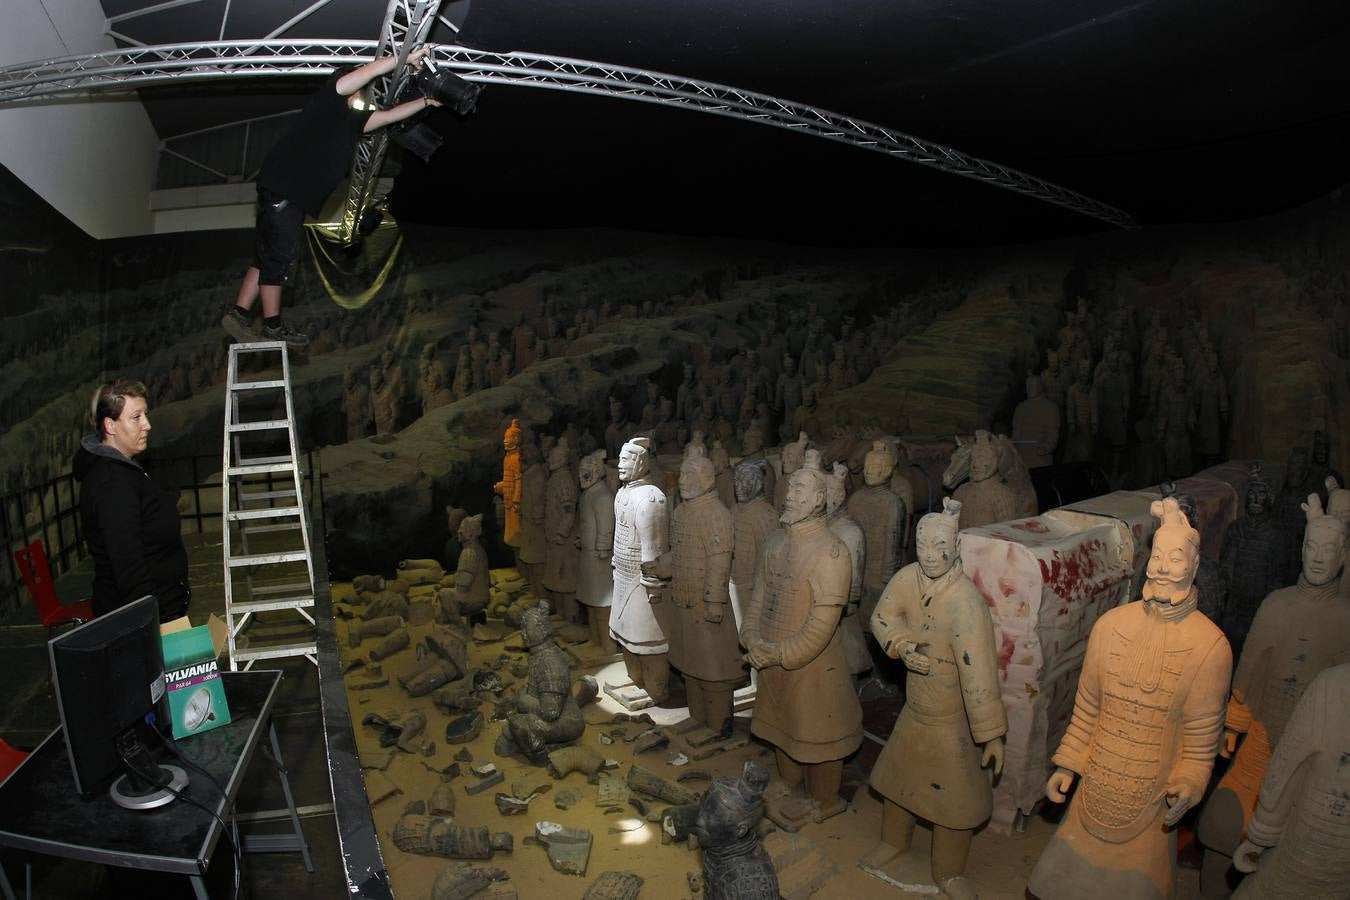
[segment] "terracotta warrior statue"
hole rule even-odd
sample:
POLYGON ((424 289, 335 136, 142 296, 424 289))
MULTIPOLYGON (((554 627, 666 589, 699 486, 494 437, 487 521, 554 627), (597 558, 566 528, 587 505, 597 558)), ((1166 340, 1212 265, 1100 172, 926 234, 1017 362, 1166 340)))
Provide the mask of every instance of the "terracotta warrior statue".
POLYGON ((678 483, 682 500, 672 515, 670 556, 665 562, 671 575, 669 591, 669 663, 684 675, 690 716, 714 732, 730 734, 733 691, 747 682, 747 672, 740 654, 734 614, 730 613, 728 586, 732 560, 733 538, 732 517, 717 495, 713 463, 701 453, 701 446, 691 444, 681 465, 678 483))
POLYGON ((529 652, 527 682, 514 699, 515 712, 509 716, 494 748, 497 755, 510 756, 519 753, 537 764, 547 763, 547 753, 561 745, 573 742, 584 733, 585 723, 572 691, 572 680, 567 658, 553 638, 554 630, 549 618, 550 607, 547 601, 541 601, 521 615, 521 636, 529 652))
POLYGON ((1015 408, 1012 421, 1012 439, 1028 468, 1032 468, 1053 465, 1055 451, 1058 445, 1061 419, 1059 406, 1046 396, 1042 378, 1033 375, 1026 379, 1026 398, 1015 408))
POLYGON ((1343 664, 1321 671, 1297 703, 1271 760, 1260 789, 1259 802, 1247 825, 1245 838, 1234 854, 1233 863, 1240 872, 1255 872, 1240 885, 1235 895, 1238 900, 1311 900, 1315 898, 1345 897, 1350 880, 1350 825, 1347 821, 1346 798, 1350 793, 1350 715, 1350 664, 1343 664))
POLYGON ((519 451, 522 429, 518 419, 512 419, 503 436, 504 455, 502 473, 502 479, 494 487, 495 492, 502 497, 504 513, 503 530, 503 539, 506 546, 519 547, 521 485, 521 464, 519 451))
POLYGON ((546 482, 544 523, 547 542, 543 584, 553 604, 566 622, 577 622, 580 618, 576 597, 577 581, 576 574, 577 515, 578 489, 577 477, 570 468, 570 452, 566 441, 561 441, 549 451, 548 460, 549 475, 546 482))
POLYGON ((762 844, 756 827, 763 816, 763 795, 769 780, 769 772, 752 760, 745 763, 740 777, 724 776, 717 778, 702 797, 693 831, 698 836, 703 855, 703 896, 708 900, 780 900, 779 883, 773 863, 762 844))
POLYGON ((952 496, 961 503, 962 526, 966 528, 978 527, 1012 519, 1017 515, 1017 498, 1012 489, 999 477, 998 464, 998 448, 988 431, 977 431, 971 451, 969 480, 958 487, 952 496))
POLYGON ((649 478, 653 462, 649 438, 637 437, 625 442, 619 454, 618 473, 621 485, 614 499, 615 529, 613 547, 614 590, 608 629, 622 650, 626 669, 635 686, 644 690, 658 705, 667 698, 669 674, 669 645, 664 627, 658 618, 663 582, 658 573, 658 560, 669 551, 667 502, 664 491, 649 478))
POLYGON ((1289 568, 1286 557, 1288 542, 1272 514, 1274 496, 1259 463, 1250 463, 1245 496, 1245 514, 1228 527, 1217 563, 1227 585, 1227 601, 1222 617, 1216 621, 1229 639, 1234 655, 1240 658, 1244 642, 1258 608, 1269 594, 1287 585, 1286 574, 1289 568))
POLYGON ((955 900, 977 896, 963 874, 974 831, 992 815, 992 789, 987 767, 996 777, 1002 769, 1007 720, 1001 697, 994 624, 982 594, 964 573, 959 558, 960 502, 947 498, 942 513, 928 513, 919 522, 916 540, 917 560, 892 577, 869 620, 872 633, 888 656, 902 661, 907 669, 905 703, 898 721, 871 774, 870 783, 884 801, 881 841, 859 864, 877 870, 909 849, 917 818, 933 823, 932 877, 945 896, 955 900))
POLYGON ((614 496, 605 477, 605 450, 598 449, 581 460, 579 474, 581 493, 578 508, 579 552, 576 577, 576 598, 585 609, 591 633, 591 641, 604 655, 618 654, 618 648, 608 631, 609 612, 613 591, 614 496))
POLYGON ((769 468, 765 459, 741 460, 735 468, 735 483, 737 503, 732 511, 733 523, 733 552, 730 582, 730 598, 738 628, 743 628, 753 586, 758 557, 769 535, 778 528, 778 514, 764 497, 764 474, 769 468))
MULTIPOLYGON (((865 539, 863 529, 849 514, 845 504, 848 469, 844 463, 835 461, 827 478, 826 509, 830 530, 844 545, 848 551, 851 565, 851 577, 849 595, 840 626, 843 635, 849 670, 852 675, 859 675, 869 670, 872 666, 859 614, 865 559, 865 539)), ((814 451, 808 451, 806 464, 810 465, 814 451)))
MULTIPOLYGON (((461 548, 457 560, 454 583, 455 589, 453 597, 455 608, 442 610, 448 621, 453 621, 461 617, 469 617, 481 612, 487 606, 490 595, 490 576, 487 556, 481 543, 482 519, 481 515, 462 518, 457 529, 457 536, 461 548)), ((441 596, 448 599, 450 592, 444 592, 441 596)))
POLYGON ((886 441, 876 440, 864 459, 864 486, 848 499, 848 516, 862 527, 864 535, 864 564, 859 608, 864 621, 868 621, 883 590, 903 564, 909 513, 903 501, 891 488, 892 476, 897 462, 886 441))
POLYGON ((799 794, 785 811, 792 818, 811 817, 819 822, 844 810, 848 806, 839 793, 844 758, 859 748, 862 738, 861 708, 847 666, 838 623, 847 602, 851 579, 848 551, 830 531, 825 516, 827 488, 824 472, 802 466, 786 478, 789 487, 780 522, 785 528, 771 534, 759 559, 751 602, 740 637, 748 662, 759 671, 759 686, 751 733, 774 746, 779 777, 799 794))
POLYGON ((545 524, 547 497, 547 473, 541 459, 539 447, 532 439, 523 443, 520 449, 522 462, 519 542, 516 548, 517 567, 526 579, 535 597, 541 598, 546 595, 543 578, 547 555, 547 538, 545 524))
POLYGON ((777 479, 775 486, 774 507, 781 515, 788 490, 788 480, 790 475, 802 465, 809 440, 808 434, 801 432, 796 442, 791 442, 784 445, 781 452, 782 478, 777 479))
POLYGON ((1199 820, 1197 834, 1206 849, 1201 884, 1204 897, 1227 898, 1236 876, 1228 867, 1256 804, 1258 791, 1275 745, 1281 741, 1296 703, 1318 673, 1327 668, 1350 661, 1350 601, 1339 595, 1338 581, 1344 562, 1345 525, 1338 519, 1323 513, 1318 495, 1311 493, 1305 506, 1307 525, 1302 554, 1302 572, 1296 585, 1272 592, 1260 605, 1238 661, 1226 716, 1224 756, 1236 753, 1232 764, 1206 803, 1199 820))
POLYGON ((1193 581, 1200 554, 1198 534, 1186 520, 1173 497, 1154 502, 1153 514, 1161 523, 1154 535, 1142 600, 1110 609, 1097 620, 1090 634, 1070 724, 1052 760, 1057 768, 1045 785, 1051 802, 1062 803, 1076 776, 1082 779, 1066 814, 1032 872, 1028 890, 1042 900, 1099 896, 1120 900, 1170 898, 1174 894, 1176 859, 1174 827, 1204 793, 1223 726, 1232 655, 1221 631, 1202 615, 1195 615, 1197 597, 1193 581))

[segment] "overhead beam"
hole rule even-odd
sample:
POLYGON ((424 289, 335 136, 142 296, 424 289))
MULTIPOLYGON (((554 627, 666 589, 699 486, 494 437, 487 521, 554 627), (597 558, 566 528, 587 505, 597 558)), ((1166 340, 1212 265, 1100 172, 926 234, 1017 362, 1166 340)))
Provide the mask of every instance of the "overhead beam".
MULTIPOLYGON (((1047 202, 1123 229, 1138 227, 1133 218, 1120 209, 1041 178, 867 120, 739 88, 671 74, 585 60, 519 52, 497 53, 443 44, 434 49, 437 64, 473 82, 559 90, 682 108, 785 129, 877 152, 1047 202)), ((379 41, 233 41, 134 48, 0 67, 0 103, 35 100, 57 95, 122 90, 158 84, 259 77, 330 74, 337 65, 368 62, 379 51, 405 50, 421 41, 402 24, 379 41)), ((370 195, 387 140, 360 144, 352 174, 362 173, 362 187, 349 193, 344 220, 355 224, 370 195)), ((402 85, 391 77, 375 96, 387 102, 402 85)), ((402 11, 411 3, 391 0, 402 11)), ((398 67, 399 76, 407 78, 406 67, 398 67)), ((434 15, 420 21, 428 27, 434 15)))

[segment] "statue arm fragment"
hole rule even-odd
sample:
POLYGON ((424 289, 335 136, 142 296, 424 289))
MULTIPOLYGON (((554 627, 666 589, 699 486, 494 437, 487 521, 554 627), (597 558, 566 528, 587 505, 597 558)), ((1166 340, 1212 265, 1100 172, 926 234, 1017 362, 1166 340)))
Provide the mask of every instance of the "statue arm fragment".
POLYGON ((1005 734, 1008 726, 1006 714, 1001 695, 994 625, 987 606, 974 587, 968 595, 960 598, 963 602, 954 610, 953 633, 956 637, 952 648, 968 722, 973 740, 982 745, 1005 734))
MULTIPOLYGON (((1099 626, 1090 633, 1087 650, 1078 683, 1071 720, 1052 760, 1059 769, 1070 773, 1070 784, 1073 774, 1081 774, 1086 768, 1101 707, 1101 670, 1107 650, 1101 644, 1106 638, 1099 626)), ((1051 795, 1050 800, 1063 803, 1063 798, 1051 795)))
POLYGON ((787 670, 799 669, 812 661, 825 650, 835 633, 846 602, 850 579, 849 558, 842 545, 838 545, 838 554, 821 559, 809 577, 812 594, 812 603, 809 614, 799 630, 780 641, 781 652, 780 663, 787 670))
POLYGON ((1194 678, 1183 708, 1181 755, 1167 780, 1166 790, 1168 809, 1163 821, 1169 826, 1176 824, 1190 807, 1201 799, 1209 779, 1224 723, 1226 699, 1232 671, 1231 651, 1227 640, 1220 635, 1211 646, 1194 678))

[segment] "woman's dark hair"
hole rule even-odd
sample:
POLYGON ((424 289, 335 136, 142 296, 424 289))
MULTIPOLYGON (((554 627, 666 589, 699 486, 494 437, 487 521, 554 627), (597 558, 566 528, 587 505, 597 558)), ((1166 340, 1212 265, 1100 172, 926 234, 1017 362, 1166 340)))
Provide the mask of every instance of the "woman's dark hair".
POLYGON ((144 383, 127 379, 118 379, 102 385, 96 390, 91 401, 91 417, 95 431, 101 439, 106 436, 103 427, 104 418, 119 419, 128 397, 146 399, 147 391, 144 383))

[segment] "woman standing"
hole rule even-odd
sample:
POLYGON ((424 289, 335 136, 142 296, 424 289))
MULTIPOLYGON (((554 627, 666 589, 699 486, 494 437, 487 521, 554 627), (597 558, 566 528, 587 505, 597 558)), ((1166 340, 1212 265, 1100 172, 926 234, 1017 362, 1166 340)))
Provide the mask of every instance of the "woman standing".
POLYGON ((84 535, 94 559, 95 569, 92 606, 98 616, 148 594, 156 596, 162 622, 185 616, 191 594, 187 579, 187 555, 181 536, 175 496, 154 483, 133 457, 146 449, 151 425, 147 412, 146 389, 143 383, 122 379, 101 386, 92 398, 91 411, 95 432, 84 437, 73 461, 74 476, 81 482, 80 503, 84 535))

